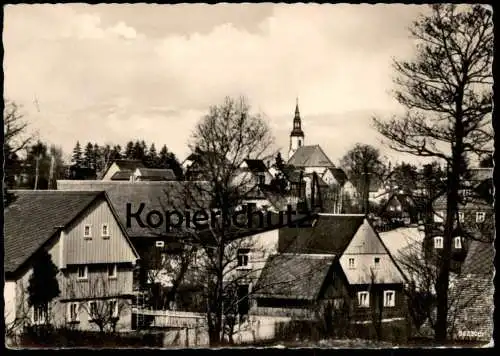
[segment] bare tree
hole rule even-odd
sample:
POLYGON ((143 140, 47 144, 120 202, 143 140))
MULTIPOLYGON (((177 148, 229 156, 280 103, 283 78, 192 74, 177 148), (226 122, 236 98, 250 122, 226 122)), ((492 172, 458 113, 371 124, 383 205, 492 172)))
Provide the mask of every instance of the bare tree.
POLYGON ((245 159, 254 159, 263 158, 269 150, 273 141, 267 123, 261 115, 251 114, 249 106, 244 98, 234 99, 227 97, 222 104, 210 107, 209 112, 198 124, 193 133, 190 147, 199 154, 203 181, 186 182, 180 193, 183 201, 179 204, 178 197, 171 191, 166 193, 168 205, 179 208, 181 204, 184 211, 187 205, 192 210, 198 211, 204 219, 204 223, 197 226, 183 224, 177 228, 186 238, 184 242, 195 246, 207 257, 198 273, 202 276, 206 294, 206 305, 210 344, 215 345, 223 342, 224 326, 224 301, 230 291, 228 286, 224 284, 227 267, 231 260, 228 256, 228 248, 244 229, 230 223, 231 218, 244 201, 245 196, 257 187, 251 175, 242 175, 240 168, 245 159))
POLYGON ((397 100, 408 109, 406 115, 387 122, 374 118, 376 129, 390 142, 388 146, 397 151, 425 157, 432 157, 444 160, 448 164, 447 179, 447 208, 445 224, 443 258, 440 259, 439 274, 436 282, 437 304, 436 341, 444 341, 447 336, 448 293, 452 240, 452 234, 456 220, 459 184, 467 169, 467 161, 474 155, 490 153, 493 137, 491 124, 492 94, 493 25, 491 10, 482 5, 463 5, 437 4, 431 6, 432 14, 422 17, 414 23, 411 32, 417 42, 417 55, 414 61, 396 61, 394 67, 399 76, 394 80, 399 87, 395 94, 397 100))
POLYGON ((10 153, 16 153, 26 147, 30 143, 33 138, 32 136, 26 133, 28 123, 23 120, 23 116, 19 109, 21 109, 19 105, 13 101, 7 101, 5 103, 5 107, 3 115, 4 123, 4 151, 7 146, 10 153))
MULTIPOLYGON (((426 258, 420 243, 415 242, 404 249, 397 258, 397 262, 406 273, 409 281, 405 289, 408 303, 408 309, 414 325, 419 333, 425 323, 437 333, 437 319, 436 308, 437 304, 436 285, 439 275, 439 267, 431 260, 426 258)), ((452 274, 448 292, 447 307, 449 311, 447 315, 447 336, 452 337, 455 333, 457 317, 463 309, 471 306, 474 302, 484 291, 474 287, 474 279, 465 279, 459 274, 452 274)))
POLYGON ((357 143, 351 150, 347 152, 341 160, 341 165, 346 171, 349 178, 356 188, 358 192, 361 192, 361 205, 365 214, 369 212, 369 194, 371 182, 382 181, 382 178, 386 172, 385 166, 381 159, 379 150, 369 145, 357 143))

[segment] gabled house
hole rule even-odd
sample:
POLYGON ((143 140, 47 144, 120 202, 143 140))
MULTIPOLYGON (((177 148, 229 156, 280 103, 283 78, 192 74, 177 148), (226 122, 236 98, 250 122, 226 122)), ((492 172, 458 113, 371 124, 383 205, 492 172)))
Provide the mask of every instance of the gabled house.
POLYGON ((353 315, 359 320, 365 320, 369 318, 371 307, 379 307, 383 309, 383 318, 402 317, 404 305, 403 289, 405 281, 405 277, 381 239, 367 218, 363 215, 320 214, 312 222, 311 226, 302 228, 280 228, 279 253, 312 254, 332 254, 338 257, 340 265, 347 278, 350 298, 353 304, 353 315))
POLYGON ((415 224, 424 218, 425 210, 425 200, 402 193, 393 193, 388 199, 386 203, 382 206, 379 213, 381 217, 385 218, 389 221, 403 225, 415 224))
POLYGON ((292 317, 296 319, 310 319, 322 317, 328 308, 340 309, 343 303, 348 297, 348 286, 346 278, 336 256, 332 254, 304 254, 282 253, 269 257, 261 273, 253 293, 254 305, 251 310, 251 314, 279 317, 292 317))
POLYGON ((102 174, 101 180, 106 181, 114 180, 129 180, 131 175, 139 168, 146 168, 141 160, 123 159, 118 159, 113 162, 102 174), (128 177, 127 179, 124 177, 128 177))
POLYGON ((131 301, 133 272, 139 256, 132 245, 105 192, 99 191, 90 192, 46 191, 12 191, 16 198, 4 211, 5 222, 4 239, 5 250, 4 265, 6 282, 4 292, 6 302, 5 315, 6 323, 15 323, 20 326, 50 323, 57 326, 70 325, 75 328, 95 331, 104 318, 107 326, 122 330, 130 330, 131 322, 131 301), (58 269, 57 278, 60 294, 50 305, 31 307, 27 301, 29 280, 33 272, 33 267, 42 250, 47 251, 58 269), (49 309, 48 315, 41 311, 49 309))
MULTIPOLYGON (((452 269, 459 272, 461 264, 464 260, 471 240, 489 241, 493 241, 494 237, 494 224, 495 214, 493 204, 493 181, 491 177, 483 181, 477 181, 469 185, 462 192, 453 233, 452 256, 452 269)), ((441 195, 432 203, 433 213, 433 223, 425 226, 426 236, 424 242, 424 250, 426 254, 426 258, 432 259, 444 248, 444 223, 446 216, 446 207, 447 201, 445 196, 441 195)))

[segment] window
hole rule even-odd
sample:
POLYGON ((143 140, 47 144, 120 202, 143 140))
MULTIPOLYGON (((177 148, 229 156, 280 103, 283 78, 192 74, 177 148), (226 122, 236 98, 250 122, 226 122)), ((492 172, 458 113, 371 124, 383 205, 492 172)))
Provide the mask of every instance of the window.
POLYGON ((459 222, 463 223, 464 221, 464 212, 458 212, 458 218, 459 222))
POLYGON ((434 248, 438 249, 442 249, 443 247, 443 238, 439 236, 435 236, 437 237, 434 237, 434 248))
POLYGON ((164 241, 158 240, 157 242, 156 240, 155 246, 161 248, 163 248, 165 245, 164 241))
POLYGON ((395 292, 393 291, 384 291, 384 307, 394 307, 395 305, 395 292))
POLYGON ((86 266, 79 266, 77 270, 77 278, 80 280, 86 280, 88 276, 88 267, 86 266))
POLYGON ((112 279, 117 278, 117 265, 115 264, 111 264, 113 265, 108 265, 108 278, 112 279))
POLYGON ((298 143, 298 147, 301 147, 302 146, 302 142, 299 138, 298 143))
POLYGON ((395 210, 394 206, 390 206, 389 209, 390 211, 394 211, 395 210))
POLYGON ((84 237, 87 238, 91 238, 92 234, 90 233, 92 232, 91 229, 91 225, 84 225, 84 237))
POLYGON ((348 261, 348 265, 349 269, 354 269, 355 267, 355 259, 353 258, 349 258, 348 261))
POLYGON ((261 175, 258 175, 258 181, 259 185, 264 185, 265 183, 265 177, 262 173, 261 175))
POLYGON ((108 303, 108 311, 111 318, 117 318, 118 316, 118 302, 115 300, 110 300, 108 303))
POLYGON ((248 249, 239 249, 237 253, 237 258, 238 266, 241 267, 248 267, 249 263, 249 254, 250 250, 248 249))
POLYGON ((95 301, 90 301, 89 304, 89 320, 93 320, 98 317, 98 309, 97 302, 95 301))
POLYGON ((109 228, 108 224, 103 224, 102 227, 101 232, 101 236, 105 238, 109 238, 110 236, 109 232, 109 228))
POLYGON ((46 318, 48 311, 48 304, 43 304, 35 306, 34 306, 32 310, 33 312, 32 318, 33 324, 38 325, 42 325, 46 323, 46 318))
POLYGON ((361 307, 369 307, 369 292, 365 291, 363 292, 358 292, 358 306, 361 307))
POLYGON ((375 257, 374 260, 374 262, 375 268, 379 268, 380 264, 380 259, 379 257, 375 257))
POLYGON ((78 314, 79 304, 77 303, 69 303, 67 306, 67 318, 68 322, 78 322, 79 320, 78 314))
POLYGON ((485 221, 485 214, 486 216, 485 212, 476 212, 476 221, 477 223, 481 223, 485 221))
POLYGON ((402 209, 401 205, 397 205, 396 208, 397 211, 401 211, 402 209))
POLYGON ((454 238, 454 246, 456 249, 460 249, 462 248, 461 237, 458 236, 454 238))

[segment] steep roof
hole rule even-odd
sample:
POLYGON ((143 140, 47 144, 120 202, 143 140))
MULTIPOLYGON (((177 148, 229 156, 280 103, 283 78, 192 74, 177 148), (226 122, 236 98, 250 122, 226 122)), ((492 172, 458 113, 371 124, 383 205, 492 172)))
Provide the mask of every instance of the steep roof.
POLYGON ((126 181, 83 181, 57 180, 57 186, 59 190, 84 191, 106 191, 109 198, 129 236, 132 237, 152 237, 165 234, 165 226, 163 225, 157 228, 145 227, 141 227, 137 222, 135 218, 131 219, 130 226, 127 226, 127 204, 130 204, 131 214, 135 213, 140 207, 144 203, 144 208, 141 214, 141 220, 145 223, 148 212, 155 210, 162 212, 174 210, 184 211, 190 204, 193 209, 197 209, 199 204, 206 204, 202 197, 194 197, 198 194, 194 188, 187 191, 190 184, 194 184, 199 182, 161 181, 158 182, 152 181, 130 182, 126 181))
MULTIPOLYGON (((207 187, 202 191, 204 182, 174 181, 162 181, 158 182, 152 181, 131 182, 113 181, 85 181, 57 180, 58 189, 77 191, 81 190, 94 191, 105 191, 120 220, 130 237, 135 238, 163 237, 168 236, 173 238, 182 237, 188 237, 184 231, 177 231, 165 232, 165 223, 157 228, 141 227, 135 218, 131 218, 130 226, 127 226, 127 204, 130 204, 131 214, 135 214, 143 203, 144 207, 140 215, 142 222, 146 224, 146 216, 151 210, 156 210, 163 214, 168 211, 176 210, 184 214, 186 210, 190 209, 192 215, 195 210, 209 209, 210 198, 207 187)), ((243 228, 236 228, 228 229, 227 234, 228 239, 245 236, 280 227, 279 224, 280 220, 278 214, 272 214, 270 224, 266 219, 262 228, 256 222, 251 229, 243 228)), ((211 232, 200 231, 197 237, 210 240, 211 232)), ((302 219, 307 219, 302 215, 297 215, 293 218, 302 219)), ((282 222, 287 225, 286 213, 282 222)))
POLYGON ((335 166, 327 156, 319 145, 312 145, 310 146, 303 146, 299 147, 288 161, 288 165, 289 164, 299 167, 333 167, 335 166))
POLYGON ((249 170, 256 173, 261 172, 266 172, 267 170, 267 168, 263 160, 257 159, 245 159, 244 161, 246 164, 249 170))
POLYGON ((290 252, 330 254, 335 254, 339 256, 343 253, 365 219, 364 215, 337 215, 331 214, 327 215, 319 214, 312 227, 304 227, 294 228, 286 227, 279 230, 278 252, 290 252))
POLYGON ((21 191, 12 191, 16 198, 4 211, 4 246, 5 250, 4 267, 6 272, 14 272, 43 245, 62 228, 66 226, 82 213, 92 203, 98 199, 106 199, 103 191, 81 191, 77 192, 61 191, 21 191))
POLYGON ((336 255, 318 255, 296 254, 280 254, 269 257, 264 267, 257 283, 254 288, 256 297, 260 297, 290 299, 314 300, 318 298, 323 285, 331 267, 336 259, 336 255))
POLYGON ((138 169, 142 179, 143 178, 151 180, 155 180, 159 181, 164 180, 169 181, 176 180, 176 178, 175 174, 172 169, 164 169, 142 168, 138 168, 138 169))
POLYGON ((493 243, 488 243, 474 240, 470 242, 468 253, 464 261, 461 272, 465 274, 484 275, 492 275, 494 272, 494 263, 495 247, 493 243))

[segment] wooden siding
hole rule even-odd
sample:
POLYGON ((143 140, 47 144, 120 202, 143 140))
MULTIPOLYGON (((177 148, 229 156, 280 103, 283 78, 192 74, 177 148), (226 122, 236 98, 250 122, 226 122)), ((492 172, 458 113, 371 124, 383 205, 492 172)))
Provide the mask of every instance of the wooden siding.
POLYGON ((80 281, 77 277, 77 266, 72 266, 64 270, 63 275, 64 279, 61 286, 61 299, 71 299, 75 300, 80 299, 104 298, 131 294, 133 285, 133 268, 129 265, 117 265, 117 271, 116 278, 109 278, 107 274, 108 265, 87 265, 88 270, 87 275, 88 278, 80 281))
POLYGON ((107 202, 105 201, 98 201, 91 206, 65 231, 64 238, 64 265, 103 263, 123 263, 121 262, 135 263, 136 257, 131 247, 127 241, 107 202), (92 233, 91 238, 84 238, 84 225, 91 225, 92 233), (101 235, 102 224, 108 224, 109 237, 106 238, 101 235))
POLYGON ((373 320, 374 317, 378 316, 378 308, 382 307, 382 319, 405 317, 406 315, 406 297, 403 290, 403 286, 400 284, 388 284, 384 285, 377 285, 373 286, 365 285, 359 285, 351 288, 352 314, 353 321, 368 321, 373 320), (384 291, 395 291, 395 305, 392 307, 383 306, 384 291), (369 291, 369 307, 362 307, 358 305, 358 298, 357 293, 363 291, 369 291))
POLYGON ((350 284, 361 284, 370 283, 372 275, 371 271, 373 270, 376 283, 403 283, 404 279, 400 272, 374 230, 369 223, 365 220, 358 230, 343 254, 340 259, 341 265, 348 279, 350 284), (349 258, 354 258, 355 264, 355 268, 349 268, 349 258), (381 259, 377 268, 374 261, 375 257, 381 259))

